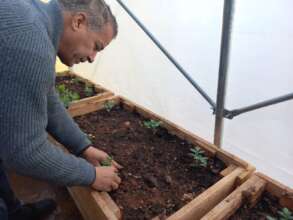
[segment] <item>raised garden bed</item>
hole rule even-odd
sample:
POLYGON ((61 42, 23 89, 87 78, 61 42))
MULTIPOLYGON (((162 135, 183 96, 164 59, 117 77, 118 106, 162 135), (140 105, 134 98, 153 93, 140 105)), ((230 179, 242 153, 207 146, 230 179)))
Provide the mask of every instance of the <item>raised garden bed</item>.
POLYGON ((252 166, 238 158, 181 128, 172 123, 137 105, 121 97, 112 97, 88 102, 86 106, 82 105, 69 110, 81 127, 92 139, 95 145, 107 151, 124 166, 121 175, 123 181, 119 189, 111 194, 101 193, 78 187, 73 187, 69 189, 72 195, 85 219, 93 220, 102 219, 165 219, 173 220, 186 219, 199 219, 232 192, 237 184, 244 182, 254 170, 252 166), (188 155, 194 147, 199 147, 208 158, 207 167, 191 167, 196 162, 188 155), (160 126, 155 129, 148 129, 145 123, 151 119, 155 122, 160 122, 160 126))
POLYGON ((201 220, 221 220, 225 219, 236 220, 244 219, 255 220, 269 220, 276 219, 286 220, 293 219, 293 189, 285 186, 261 173, 257 173, 250 177, 246 182, 241 185, 220 203, 215 207, 206 215, 201 220), (288 217, 291 213, 291 217, 292 218, 288 217))
POLYGON ((77 104, 80 106, 81 103, 86 103, 93 98, 96 100, 98 98, 105 98, 113 95, 114 94, 101 86, 94 83, 82 77, 77 75, 72 72, 66 71, 62 72, 56 74, 56 90, 59 94, 60 98, 64 104, 68 108, 73 108, 77 104))

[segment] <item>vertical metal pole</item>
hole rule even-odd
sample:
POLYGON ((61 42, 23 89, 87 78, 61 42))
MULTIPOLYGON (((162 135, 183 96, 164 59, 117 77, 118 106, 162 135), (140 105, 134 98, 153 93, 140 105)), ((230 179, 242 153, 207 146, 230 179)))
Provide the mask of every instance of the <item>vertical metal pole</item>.
POLYGON ((223 19, 222 30, 221 48, 220 55, 220 59, 219 72, 218 81, 217 98, 215 115, 214 145, 221 147, 222 136, 223 128, 223 116, 225 103, 226 81, 229 61, 230 41, 230 32, 232 24, 232 19, 234 3, 234 0, 225 0, 224 3, 223 19))

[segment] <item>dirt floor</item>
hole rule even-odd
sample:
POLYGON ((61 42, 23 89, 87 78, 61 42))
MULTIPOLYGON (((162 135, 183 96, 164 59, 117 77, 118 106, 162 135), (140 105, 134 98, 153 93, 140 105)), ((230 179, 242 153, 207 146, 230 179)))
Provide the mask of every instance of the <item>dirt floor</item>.
POLYGON ((163 219, 179 209, 221 178, 219 172, 225 168, 224 164, 217 159, 209 159, 207 168, 202 167, 198 168, 192 167, 193 162, 193 158, 189 155, 192 145, 168 133, 166 129, 160 127, 154 130, 146 128, 143 123, 145 119, 136 113, 131 113, 118 106, 113 109, 109 112, 105 110, 99 111, 75 118, 76 121, 92 140, 95 146, 106 151, 116 160, 124 166, 120 174, 123 181, 120 187, 117 191, 110 193, 111 196, 121 209, 123 214, 123 219, 131 220, 150 219, 157 216, 163 219))
POLYGON ((37 201, 41 199, 48 198, 53 198, 57 202, 58 206, 56 211, 52 214, 46 218, 41 220, 83 220, 83 219, 68 192, 65 187, 59 187, 50 185, 44 182, 39 181, 26 177, 19 176, 15 174, 10 173, 9 176, 12 187, 14 191, 19 199, 26 203, 37 201))
POLYGON ((265 192, 260 200, 256 205, 255 207, 251 208, 248 207, 244 205, 228 220, 267 220, 267 216, 275 217, 277 220, 279 216, 278 216, 277 212, 281 210, 283 207, 279 204, 278 199, 267 192, 265 192))

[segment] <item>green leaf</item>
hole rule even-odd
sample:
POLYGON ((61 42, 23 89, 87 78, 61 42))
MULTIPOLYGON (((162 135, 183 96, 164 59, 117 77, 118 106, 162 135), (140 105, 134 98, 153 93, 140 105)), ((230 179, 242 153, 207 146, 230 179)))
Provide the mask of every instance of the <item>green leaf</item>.
POLYGON ((111 166, 112 165, 113 157, 109 156, 107 159, 101 162, 101 166, 111 166))
POLYGON ((278 220, 275 218, 270 216, 266 216, 266 219, 269 220, 278 220))
POLYGON ((105 107, 106 111, 110 112, 115 105, 116 104, 112 101, 106 101, 104 104, 104 109, 105 107))
POLYGON ((159 127, 161 123, 162 122, 158 121, 152 119, 148 121, 145 121, 143 122, 144 126, 150 129, 155 129, 159 127))

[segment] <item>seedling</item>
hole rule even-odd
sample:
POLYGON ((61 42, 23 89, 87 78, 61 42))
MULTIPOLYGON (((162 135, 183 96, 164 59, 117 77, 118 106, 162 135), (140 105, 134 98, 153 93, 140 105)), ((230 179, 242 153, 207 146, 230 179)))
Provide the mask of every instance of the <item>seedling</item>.
POLYGON ((93 95, 94 91, 93 87, 86 85, 84 91, 86 96, 89 97, 93 95))
MULTIPOLYGON (((280 216, 279 219, 282 220, 293 220, 293 216, 291 211, 289 209, 285 208, 284 208, 280 211, 278 211, 278 215, 280 216)), ((270 217, 272 216, 266 216, 267 220, 278 220, 278 218, 270 217)))
POLYGON ((108 102, 105 102, 104 107, 108 113, 109 112, 110 112, 115 105, 116 104, 112 101, 107 101, 108 102))
POLYGON ((77 84, 80 82, 82 82, 80 79, 75 77, 76 78, 72 78, 71 81, 72 83, 77 84))
POLYGON ((150 129, 155 130, 160 126, 161 122, 159 121, 157 121, 152 119, 148 121, 144 121, 143 123, 145 127, 150 129))
POLYGON ((202 151, 199 147, 195 147, 190 149, 191 153, 188 155, 191 155, 193 157, 194 161, 194 164, 193 162, 192 166, 197 167, 207 167, 208 159, 205 155, 204 157, 204 151, 202 151))
POLYGON ((56 88, 59 94, 61 100, 64 104, 66 108, 70 106, 69 105, 72 101, 79 100, 80 98, 78 94, 78 93, 70 91, 70 90, 66 88, 64 84, 61 84, 56 87, 56 88))
POLYGON ((110 156, 108 157, 103 161, 101 162, 101 166, 111 166, 112 165, 113 157, 110 156))

